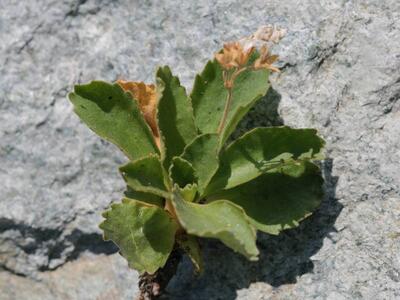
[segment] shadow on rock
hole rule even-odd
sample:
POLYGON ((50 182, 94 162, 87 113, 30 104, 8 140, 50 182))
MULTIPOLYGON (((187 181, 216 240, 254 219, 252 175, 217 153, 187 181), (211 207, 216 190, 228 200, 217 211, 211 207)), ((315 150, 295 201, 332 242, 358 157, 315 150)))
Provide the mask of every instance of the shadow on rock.
MULTIPOLYGON (((204 240, 202 244, 205 267, 204 273, 198 277, 194 275, 190 261, 186 257, 179 267, 177 275, 172 279, 168 287, 165 299, 220 299, 226 300, 237 299, 237 290, 249 287, 252 282, 265 282, 275 287, 296 282, 296 278, 302 275, 313 271, 314 265, 311 259, 322 247, 324 238, 329 237, 330 233, 336 231, 334 224, 342 209, 342 205, 336 200, 335 195, 337 178, 331 175, 333 162, 331 159, 327 159, 321 166, 322 173, 325 179, 325 196, 321 205, 312 216, 303 221, 298 228, 287 230, 276 236, 264 234, 259 234, 257 243, 260 250, 260 258, 258 262, 250 262, 245 258, 233 252, 219 242, 212 240, 204 240)), ((272 89, 249 114, 248 118, 239 126, 239 132, 235 132, 240 136, 240 131, 258 126, 276 126, 284 124, 277 111, 280 95, 272 89)))

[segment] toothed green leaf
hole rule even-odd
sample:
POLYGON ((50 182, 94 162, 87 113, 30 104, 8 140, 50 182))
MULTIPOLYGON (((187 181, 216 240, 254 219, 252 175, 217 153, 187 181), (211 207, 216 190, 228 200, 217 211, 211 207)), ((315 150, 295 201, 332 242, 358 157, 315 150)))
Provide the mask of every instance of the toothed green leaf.
POLYGON ((130 162, 125 165, 120 167, 120 171, 126 182, 129 187, 136 191, 140 192, 151 193, 158 196, 167 198, 169 195, 164 179, 164 172, 160 161, 158 157, 159 156, 152 155, 130 162))
POLYGON ((321 159, 322 155, 321 152, 325 142, 317 135, 317 131, 313 129, 295 129, 287 127, 272 127, 270 128, 258 128, 251 130, 235 141, 224 151, 220 154, 220 167, 207 190, 207 194, 223 189, 229 189, 249 181, 267 172, 273 171, 277 168, 283 169, 287 172, 302 172, 302 168, 303 164, 298 163, 304 160, 321 159))
MULTIPOLYGON (((225 104, 228 92, 224 85, 222 74, 222 68, 216 60, 208 62, 205 68, 201 74, 197 75, 191 96, 195 118, 195 122, 201 133, 216 133, 223 114, 225 104)), ((234 83, 233 95, 231 108, 228 115, 225 127, 221 134, 222 144, 234 130, 239 122, 249 110, 261 97, 265 95, 269 87, 268 82, 269 71, 263 69, 257 71, 249 70, 240 74, 234 83)), ((257 55, 256 53, 252 58, 253 61, 257 55)))
POLYGON ((175 233, 178 227, 175 221, 169 215, 166 211, 158 207, 150 205, 129 199, 123 199, 122 203, 112 205, 110 210, 103 213, 105 220, 100 226, 104 233, 104 240, 111 240, 119 247, 121 255, 128 261, 129 267, 136 269, 140 273, 146 272, 153 274, 159 268, 164 266, 171 251, 172 251, 175 239, 175 233))
POLYGON ((221 200, 208 204, 199 204, 185 201, 177 189, 173 192, 172 201, 174 206, 180 223, 184 228, 188 234, 194 235, 199 237, 214 238, 221 240, 226 245, 236 251, 244 255, 251 260, 257 260, 259 252, 256 246, 256 234, 255 230, 250 223, 242 208, 226 200, 221 200))
POLYGON ((168 66, 159 68, 156 75, 157 79, 158 87, 161 93, 158 105, 158 124, 162 137, 163 146, 164 166, 168 168, 171 160, 174 156, 178 156, 182 153, 185 146, 197 136, 197 130, 195 126, 193 112, 190 99, 187 97, 185 88, 181 86, 178 77, 173 76, 168 66))
POLYGON ((198 190, 201 195, 209 183, 211 179, 217 170, 219 162, 218 159, 218 154, 219 138, 217 134, 205 134, 199 136, 190 144, 185 148, 184 152, 181 157, 190 163, 193 167, 195 171, 195 175, 198 179, 198 190))
POLYGON ((170 177, 173 181, 173 182, 177 184, 182 188, 189 184, 192 184, 197 183, 197 178, 195 174, 195 171, 192 165, 186 160, 180 157, 174 157, 169 171, 170 177))
POLYGON ((323 189, 322 191, 323 180, 317 166, 309 162, 303 162, 303 172, 294 176, 280 172, 278 168, 273 172, 262 175, 253 180, 229 190, 221 191, 209 198, 211 204, 219 199, 226 199, 242 207, 251 220, 252 224, 259 230, 272 234, 278 234, 280 231, 298 226, 299 222, 311 214, 319 205, 323 196, 323 189))
POLYGON ((198 184, 189 184, 182 188, 178 187, 179 190, 182 196, 185 201, 192 202, 196 200, 197 190, 198 192, 197 185, 198 184))
POLYGON ((223 131, 221 134, 221 148, 225 143, 226 141, 229 137, 235 130, 237 126, 242 119, 249 111, 260 98, 255 98, 255 99, 246 105, 240 106, 238 107, 236 112, 232 117, 229 123, 228 121, 223 131))
POLYGON ((74 106, 74 110, 84 123, 102 138, 113 143, 117 146, 132 160, 146 156, 152 153, 158 153, 152 134, 148 126, 145 122, 136 102, 129 93, 125 93, 118 84, 112 84, 100 81, 94 81, 85 85, 76 85, 74 91, 68 95, 74 106))

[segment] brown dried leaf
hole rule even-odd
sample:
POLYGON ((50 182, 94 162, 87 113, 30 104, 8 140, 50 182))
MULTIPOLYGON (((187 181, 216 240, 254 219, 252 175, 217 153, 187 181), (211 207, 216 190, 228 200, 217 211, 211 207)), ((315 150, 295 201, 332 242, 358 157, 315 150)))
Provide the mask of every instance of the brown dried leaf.
POLYGON ((270 70, 274 72, 280 72, 280 70, 276 67, 272 65, 272 64, 279 59, 278 55, 270 55, 268 47, 264 45, 260 50, 260 57, 256 60, 254 64, 254 68, 257 70, 265 68, 270 70))
POLYGON ((133 98, 137 100, 139 104, 140 109, 146 121, 150 127, 153 133, 154 138, 157 145, 160 149, 160 138, 156 118, 156 112, 158 99, 155 87, 153 84, 148 85, 142 82, 136 82, 130 81, 118 80, 117 83, 122 87, 124 91, 130 92, 133 96, 133 98))

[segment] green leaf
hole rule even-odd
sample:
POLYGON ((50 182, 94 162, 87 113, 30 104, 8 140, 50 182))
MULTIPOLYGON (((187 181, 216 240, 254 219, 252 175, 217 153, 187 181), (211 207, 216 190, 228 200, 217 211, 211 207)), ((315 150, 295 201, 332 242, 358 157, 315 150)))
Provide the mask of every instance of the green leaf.
POLYGON ((124 196, 131 199, 137 200, 143 202, 163 208, 164 206, 164 200, 162 197, 149 193, 136 191, 131 188, 132 187, 127 186, 127 188, 125 192, 124 191, 124 196))
MULTIPOLYGON (((195 119, 195 122, 201 133, 216 133, 222 116, 227 96, 227 91, 224 85, 222 75, 222 69, 217 61, 213 60, 208 62, 205 68, 201 74, 197 75, 191 95, 195 119)), ((225 127, 222 133, 222 141, 225 141, 228 136, 232 133, 241 119, 256 102, 260 98, 265 95, 269 87, 268 82, 269 71, 264 70, 253 71, 249 70, 241 73, 235 81, 234 85, 232 103, 225 127)), ((254 61, 255 55, 252 59, 254 61)))
POLYGON ((180 188, 184 188, 186 185, 191 184, 197 183, 197 178, 195 174, 195 171, 192 165, 186 160, 180 157, 174 157, 169 171, 170 177, 174 183, 178 184, 180 188))
POLYGON ((228 201, 221 200, 208 204, 199 204, 185 201, 177 190, 174 190, 172 198, 172 202, 175 208, 176 213, 181 224, 188 234, 194 235, 199 237, 214 238, 221 240, 224 244, 247 257, 251 260, 257 260, 259 252, 256 246, 256 230, 250 225, 249 221, 242 208, 228 201))
POLYGON ((165 210, 133 200, 124 198, 121 203, 112 205, 110 210, 103 213, 105 220, 100 226, 104 233, 104 240, 111 240, 120 248, 120 252, 123 257, 127 259, 129 267, 136 269, 140 273, 148 272, 152 274, 159 268, 164 266, 171 251, 172 251, 175 239, 175 233, 178 227, 176 223, 165 210))
POLYGON ((118 84, 111 84, 100 81, 94 81, 85 85, 76 85, 74 91, 68 95, 74 106, 74 110, 84 123, 102 138, 115 144, 132 160, 146 156, 151 153, 158 153, 151 131, 145 122, 136 102, 138 101, 133 100, 130 93, 125 93, 118 84))
POLYGON ((252 181, 246 183, 229 190, 221 191, 207 199, 210 201, 220 201, 217 199, 225 199, 233 202, 242 207, 251 219, 254 226, 258 229, 267 233, 273 234, 277 234, 282 230, 292 228, 298 226, 299 222, 311 214, 319 205, 323 196, 323 180, 317 166, 309 162, 303 162, 303 171, 301 175, 292 176, 278 171, 262 175, 252 181))
POLYGON ((189 162, 184 159, 180 157, 174 157, 169 171, 170 177, 174 184, 178 185, 179 189, 182 194, 183 198, 187 201, 191 202, 195 200, 198 188, 197 189, 197 184, 198 180, 195 174, 195 171, 193 167, 189 162))
POLYGON ((195 201, 198 189, 197 188, 197 184, 189 184, 182 188, 178 187, 180 192, 182 196, 185 201, 191 202, 195 201))
POLYGON ((164 148, 163 154, 165 167, 168 168, 171 160, 174 156, 178 156, 182 153, 185 146, 197 136, 197 130, 194 123, 193 111, 190 100, 186 94, 185 88, 181 86, 178 77, 173 76, 168 66, 159 68, 157 72, 157 81, 159 89, 162 94, 158 104, 158 125, 162 136, 162 140, 164 148))
POLYGON ((220 167, 207 190, 207 194, 223 189, 228 189, 240 185, 276 168, 282 168, 287 172, 298 172, 302 173, 302 168, 303 164, 299 164, 298 161, 314 159, 322 159, 321 151, 324 145, 324 141, 317 135, 317 131, 313 129, 295 129, 287 127, 272 127, 270 128, 258 128, 251 130, 235 141, 224 151, 220 154, 220 167))
POLYGON ((257 71, 248 71, 243 73, 235 80, 233 94, 233 103, 231 111, 228 115, 226 124, 221 134, 221 145, 223 145, 228 138, 235 130, 237 126, 242 119, 257 102, 264 96, 265 96, 269 88, 269 84, 268 80, 269 76, 269 71, 264 69, 257 71))
POLYGON ((198 179, 198 190, 201 196, 211 179, 217 170, 219 163, 218 156, 219 138, 217 134, 205 134, 199 136, 190 144, 185 148, 184 152, 181 157, 190 163, 193 167, 195 171, 195 174, 198 179))
POLYGON ((239 123, 243 118, 255 104, 261 98, 254 98, 253 101, 249 102, 247 105, 239 106, 236 111, 235 113, 232 117, 226 124, 224 129, 221 134, 221 140, 220 145, 223 146, 230 135, 234 132, 237 127, 239 123))
POLYGON ((203 262, 200 247, 196 237, 191 235, 183 234, 185 235, 181 235, 177 236, 177 242, 181 248, 185 251, 191 260, 195 268, 196 272, 197 273, 201 273, 203 270, 203 262))
POLYGON ((164 179, 164 171, 158 157, 159 156, 152 155, 130 162, 125 165, 120 167, 120 171, 128 186, 134 190, 140 192, 151 193, 158 196, 167 198, 169 195, 168 190, 165 184, 164 179))

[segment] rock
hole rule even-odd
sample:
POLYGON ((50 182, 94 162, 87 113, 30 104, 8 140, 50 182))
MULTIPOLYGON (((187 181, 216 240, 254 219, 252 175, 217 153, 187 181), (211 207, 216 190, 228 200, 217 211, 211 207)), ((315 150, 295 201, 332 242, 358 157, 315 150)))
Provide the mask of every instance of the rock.
POLYGON ((100 300, 113 299, 132 299, 132 297, 138 290, 137 286, 138 278, 136 272, 132 272, 126 265, 124 259, 117 254, 107 256, 101 255, 82 256, 79 260, 67 263, 56 270, 41 272, 36 281, 27 278, 15 275, 11 275, 4 272, 0 272, 0 290, 6 292, 2 294, 2 299, 6 300, 23 299, 39 300, 56 299, 96 299, 100 300))
POLYGON ((274 51, 280 54, 282 72, 270 78, 274 89, 250 114, 241 128, 283 123, 296 127, 315 127, 326 138, 328 159, 323 166, 326 183, 326 198, 321 208, 298 228, 276 236, 260 235, 259 244, 262 254, 259 262, 252 264, 214 241, 203 242, 206 264, 205 274, 198 278, 193 277, 189 261, 184 260, 168 289, 170 299, 400 299, 400 207, 399 203, 400 117, 400 3, 394 0, 338 1, 261 1, 172 1, 52 0, 22 1, 2 0, 0 7, 0 189, 0 299, 97 299, 101 298, 133 299, 138 274, 128 270, 112 244, 103 242, 98 227, 102 210, 121 197, 124 186, 116 167, 126 161, 115 147, 100 140, 78 120, 65 96, 75 83, 99 79, 112 81, 119 78, 152 81, 156 65, 169 64, 189 90, 195 75, 223 42, 247 35, 265 23, 274 23, 288 29, 288 35, 274 51))

